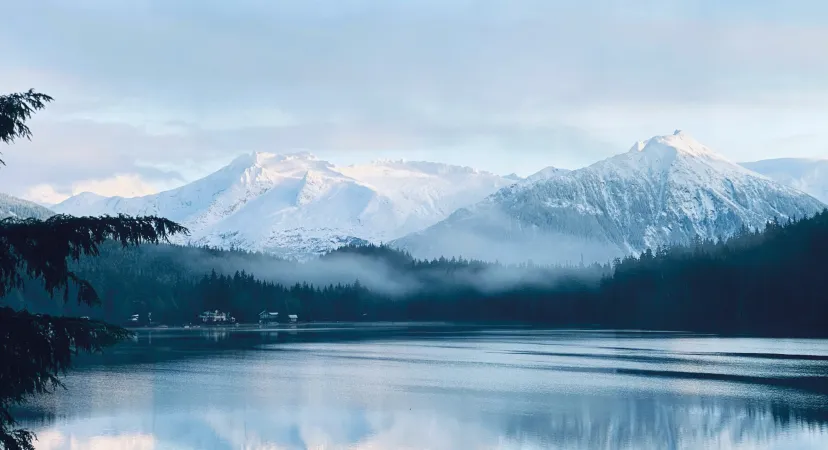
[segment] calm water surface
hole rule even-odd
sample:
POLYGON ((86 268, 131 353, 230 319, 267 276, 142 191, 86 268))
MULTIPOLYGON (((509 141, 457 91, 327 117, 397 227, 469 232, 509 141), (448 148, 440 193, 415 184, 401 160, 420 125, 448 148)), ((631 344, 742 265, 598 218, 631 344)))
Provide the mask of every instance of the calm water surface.
POLYGON ((828 449, 828 341, 730 338, 669 333, 557 331, 520 328, 492 329, 446 326, 336 326, 272 330, 142 330, 134 342, 126 343, 100 357, 88 358, 65 379, 68 391, 40 398, 21 414, 38 435, 37 449, 536 449, 828 449))

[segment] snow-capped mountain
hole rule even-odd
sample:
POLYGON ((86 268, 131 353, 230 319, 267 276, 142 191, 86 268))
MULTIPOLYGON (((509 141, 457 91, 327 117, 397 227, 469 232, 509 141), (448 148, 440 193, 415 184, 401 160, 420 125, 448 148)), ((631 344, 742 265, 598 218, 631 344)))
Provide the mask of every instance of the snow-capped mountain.
POLYGON ((183 224, 192 230, 188 242, 194 244, 264 251, 290 257, 302 257, 326 251, 348 243, 388 241, 425 228, 443 219, 460 207, 471 205, 514 181, 489 173, 469 168, 424 162, 380 161, 369 164, 337 167, 308 153, 282 155, 256 153, 241 156, 219 171, 176 189, 149 196, 132 198, 106 197, 85 193, 70 198, 55 207, 56 211, 77 215, 123 214, 163 216, 183 224))
POLYGON ((770 219, 812 215, 826 206, 809 195, 777 182, 729 161, 680 131, 671 135, 661 136, 637 143, 627 152, 574 171, 562 173, 531 183, 520 183, 503 189, 474 205, 459 210, 440 223, 391 243, 419 257, 455 256, 512 262, 526 261, 549 262, 607 261, 612 258, 665 244, 688 242, 696 236, 715 239, 731 235, 743 225, 754 228, 762 227, 770 219))
POLYGON ((744 163, 740 165, 804 192, 828 204, 828 159, 783 158, 744 163))
POLYGON ((23 219, 26 218, 32 218, 44 220, 54 215, 54 212, 42 206, 32 202, 8 195, 0 193, 0 219, 10 218, 11 217, 23 219))

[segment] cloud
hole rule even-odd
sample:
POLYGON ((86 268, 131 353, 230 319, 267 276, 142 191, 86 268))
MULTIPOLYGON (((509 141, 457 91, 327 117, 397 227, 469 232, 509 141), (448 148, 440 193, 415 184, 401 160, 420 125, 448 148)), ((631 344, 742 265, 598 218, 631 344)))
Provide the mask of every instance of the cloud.
POLYGON ((158 443, 152 435, 146 434, 122 434, 115 436, 95 436, 79 438, 56 431, 49 430, 45 432, 39 433, 35 442, 35 449, 42 450, 82 449, 97 450, 152 450, 157 448, 158 443))
POLYGON ((48 184, 38 184, 28 189, 22 196, 25 199, 47 206, 53 206, 63 201, 71 195, 71 193, 59 192, 52 186, 48 184))
MULTIPOLYGON (((99 180, 116 179, 123 185, 127 178, 141 178, 144 183, 161 187, 183 183, 185 178, 176 170, 160 169, 143 164, 138 158, 164 160, 170 155, 192 156, 198 154, 195 150, 197 144, 186 138, 173 135, 153 135, 135 126, 124 124, 104 124, 87 121, 64 121, 35 119, 30 123, 34 138, 30 141, 22 140, 4 149, 3 156, 8 166, 0 168, 0 190, 19 195, 40 185, 48 184, 58 192, 76 191, 75 185, 86 185, 102 187, 99 180)), ((210 147, 205 147, 201 152, 204 158, 209 158, 210 147)), ((106 195, 117 195, 114 190, 106 195)), ((181 156, 172 158, 181 162, 181 156)), ((109 182, 111 188, 116 186, 109 182)))
MULTIPOLYGON (((61 193, 73 193, 92 180, 108 180, 120 174, 122 184, 126 174, 158 189, 177 186, 218 168, 240 153, 253 151, 286 152, 310 150, 322 157, 340 164, 352 164, 356 155, 370 158, 395 157, 433 159, 495 171, 530 173, 537 170, 537 161, 524 165, 503 166, 496 160, 486 161, 484 155, 500 148, 521 148, 526 153, 543 153, 557 164, 566 166, 579 165, 588 160, 598 159, 609 145, 576 128, 538 123, 517 124, 493 118, 485 123, 397 122, 352 122, 345 125, 333 121, 301 124, 255 124, 226 129, 205 128, 199 125, 183 122, 156 124, 153 129, 124 123, 106 123, 83 119, 60 120, 35 118, 31 125, 34 135, 33 141, 19 141, 3 153, 8 167, 0 170, 0 190, 18 195, 34 190, 41 192, 45 183, 61 193), (574 156, 571 149, 578 149, 580 153, 574 156)), ((99 183, 90 191, 105 195, 124 195, 124 189, 107 189, 99 183)), ((148 192, 147 188, 135 192, 148 192)))
POLYGON ((24 193, 23 198, 46 205, 53 205, 61 202, 71 196, 85 192, 89 192, 104 196, 136 197, 154 194, 176 186, 152 184, 145 181, 138 174, 119 174, 112 177, 101 179, 93 179, 83 180, 71 183, 68 189, 60 191, 50 184, 37 184, 24 193))
POLYGON ((148 98, 171 111, 182 110, 192 117, 220 114, 220 109, 268 105, 287 108, 291 113, 321 115, 333 113, 401 114, 423 100, 491 112, 530 103, 545 107, 662 98, 691 100, 739 96, 795 74, 797 86, 807 79, 819 81, 828 71, 828 63, 812 56, 828 50, 825 26, 751 19, 749 11, 737 16, 710 2, 694 15, 680 7, 660 8, 653 2, 635 1, 645 8, 637 14, 633 4, 620 9, 605 1, 586 2, 579 7, 537 1, 485 6, 462 1, 400 5, 382 2, 320 1, 288 6, 282 2, 240 2, 231 8, 216 2, 169 2, 147 1, 132 5, 116 5, 90 0, 82 5, 54 2, 50 14, 40 14, 42 8, 22 3, 9 7, 19 19, 5 28, 10 55, 25 64, 88 81, 97 92, 122 98, 148 98), (19 32, 39 23, 43 32, 20 41, 19 32))
POLYGON ((32 180, 0 173, 0 189, 22 190, 45 181, 61 186, 78 180, 108 178, 116 171, 171 179, 175 176, 141 172, 163 164, 178 172, 206 161, 228 160, 242 151, 277 151, 300 148, 330 154, 357 152, 427 151, 489 170, 528 172, 548 165, 577 166, 625 149, 635 140, 681 128, 733 147, 734 158, 745 159, 754 145, 720 135, 763 137, 766 126, 738 120, 757 108, 776 112, 765 116, 774 137, 814 133, 819 125, 783 119, 810 109, 825 115, 828 92, 828 60, 814 56, 828 53, 827 7, 819 2, 800 0, 776 5, 735 2, 655 0, 562 2, 541 0, 515 2, 314 0, 305 2, 212 1, 68 2, 45 0, 37 5, 17 1, 3 9, 13 20, 0 29, 0 46, 6 65, 0 79, 5 89, 39 88, 57 98, 35 130, 37 158, 18 158, 17 167, 30 173, 32 180), (611 124, 627 122, 636 116, 635 132, 610 133, 611 124), (734 116, 716 114, 722 104, 737 112, 734 116))
POLYGON ((133 174, 117 175, 108 179, 96 180, 87 180, 79 182, 73 184, 73 195, 82 192, 105 193, 125 197, 134 197, 152 194, 158 192, 158 189, 142 180, 140 176, 133 174))

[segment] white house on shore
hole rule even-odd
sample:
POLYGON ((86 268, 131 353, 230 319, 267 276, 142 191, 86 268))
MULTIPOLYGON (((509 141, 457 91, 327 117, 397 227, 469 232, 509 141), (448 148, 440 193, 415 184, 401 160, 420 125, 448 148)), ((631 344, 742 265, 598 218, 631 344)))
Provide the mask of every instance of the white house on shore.
POLYGON ((298 315, 294 314, 289 314, 288 317, 290 323, 294 323, 298 322, 298 315))
POLYGON ((218 310, 212 311, 205 311, 199 315, 201 322, 205 324, 234 324, 236 319, 225 312, 222 312, 218 310))

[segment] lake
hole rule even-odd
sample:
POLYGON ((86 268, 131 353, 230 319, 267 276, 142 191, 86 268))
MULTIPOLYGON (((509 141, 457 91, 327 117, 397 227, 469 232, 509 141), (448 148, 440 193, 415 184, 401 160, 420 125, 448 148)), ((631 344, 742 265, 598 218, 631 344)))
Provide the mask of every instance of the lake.
POLYGON ((473 326, 384 324, 350 325, 333 324, 276 329, 239 329, 139 330, 134 341, 122 344, 100 356, 82 358, 78 368, 64 378, 68 390, 39 398, 21 413, 26 425, 38 432, 37 449, 515 449, 828 449, 828 344, 827 340, 732 338, 675 333, 557 330, 473 326))

